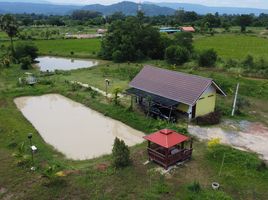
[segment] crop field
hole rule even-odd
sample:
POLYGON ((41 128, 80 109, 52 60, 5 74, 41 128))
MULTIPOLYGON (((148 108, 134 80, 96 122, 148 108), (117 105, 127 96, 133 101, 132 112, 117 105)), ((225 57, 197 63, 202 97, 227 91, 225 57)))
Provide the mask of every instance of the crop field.
MULTIPOLYGON (((47 55, 60 56, 71 57, 92 58, 96 58, 100 49, 101 41, 101 39, 93 38, 95 39, 66 39, 44 40, 33 40, 37 47, 40 55, 47 55)), ((8 46, 10 45, 9 41, 5 41, 1 43, 0 44, 5 44, 3 45, 8 46)), ((18 41, 15 41, 15 46, 18 41)))
POLYGON ((230 59, 244 59, 247 55, 251 55, 258 58, 260 57, 267 58, 268 54, 268 39, 256 37, 257 36, 238 35, 228 34, 225 34, 221 35, 217 35, 209 37, 205 37, 196 39, 194 44, 197 51, 198 50, 202 50, 212 48, 217 51, 218 55, 223 58, 230 59))
POLYGON ((45 55, 65 56, 84 57, 96 57, 98 52, 100 48, 100 39, 61 39, 57 40, 38 40, 33 42, 37 45, 40 54, 45 55))

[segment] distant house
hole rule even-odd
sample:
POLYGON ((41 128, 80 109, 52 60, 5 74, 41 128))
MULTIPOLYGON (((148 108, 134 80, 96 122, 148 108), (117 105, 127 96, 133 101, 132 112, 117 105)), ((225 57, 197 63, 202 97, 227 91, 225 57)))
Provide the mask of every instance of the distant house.
POLYGON ((162 33, 166 33, 170 34, 178 32, 181 32, 181 30, 177 28, 171 27, 162 27, 162 29, 161 27, 159 31, 162 33))
POLYGON ((66 34, 65 37, 67 39, 74 39, 72 38, 81 39, 89 39, 102 37, 102 34, 66 34))
POLYGON ((187 28, 185 25, 184 27, 180 27, 180 30, 183 32, 195 32, 195 28, 191 26, 187 26, 187 28))
POLYGON ((217 93, 226 96, 226 95, 223 91, 212 79, 199 76, 182 73, 159 68, 151 66, 145 66, 133 80, 128 84, 131 88, 127 90, 127 93, 134 95, 137 99, 137 102, 141 103, 147 100, 149 96, 153 103, 169 109, 172 111, 178 111, 187 115, 190 119, 210 113, 215 111, 216 95, 217 93))
POLYGON ((99 34, 105 34, 107 31, 107 29, 98 29, 97 32, 99 34))

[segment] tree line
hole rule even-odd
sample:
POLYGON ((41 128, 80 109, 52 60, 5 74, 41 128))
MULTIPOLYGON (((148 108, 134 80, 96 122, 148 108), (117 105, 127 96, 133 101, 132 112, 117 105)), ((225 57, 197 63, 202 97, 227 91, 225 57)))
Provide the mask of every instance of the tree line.
MULTIPOLYGON (((218 13, 209 13, 205 15, 200 15, 195 12, 186 11, 182 10, 178 10, 172 15, 146 16, 144 16, 143 22, 155 26, 165 25, 168 26, 180 26, 185 24, 200 27, 201 31, 206 29, 219 28, 223 28, 227 30, 232 26, 240 26, 242 32, 245 31, 247 26, 262 27, 268 27, 268 14, 263 13, 258 16, 253 14, 233 15, 229 15, 225 14, 221 15, 218 13)), ((68 15, 63 16, 51 15, 29 14, 19 14, 15 15, 20 25, 26 26, 33 25, 46 25, 61 26, 68 25, 66 26, 79 25, 101 25, 110 24, 114 21, 119 20, 125 20, 129 17, 120 12, 115 12, 114 14, 107 16, 103 16, 101 12, 82 10, 77 10, 68 15)))

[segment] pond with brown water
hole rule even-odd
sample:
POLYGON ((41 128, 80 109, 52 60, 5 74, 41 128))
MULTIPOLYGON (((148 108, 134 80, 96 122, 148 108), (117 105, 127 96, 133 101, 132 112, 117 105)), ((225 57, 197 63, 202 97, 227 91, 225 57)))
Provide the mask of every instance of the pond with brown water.
POLYGON ((83 105, 65 97, 57 94, 49 94, 47 95, 32 97, 20 97, 15 99, 14 101, 17 107, 32 124, 47 143, 51 145, 60 152, 66 155, 67 158, 71 159, 80 160, 89 159, 111 153, 113 144, 115 137, 124 140, 127 145, 132 146, 143 142, 143 133, 128 126, 123 123, 105 116, 83 105))

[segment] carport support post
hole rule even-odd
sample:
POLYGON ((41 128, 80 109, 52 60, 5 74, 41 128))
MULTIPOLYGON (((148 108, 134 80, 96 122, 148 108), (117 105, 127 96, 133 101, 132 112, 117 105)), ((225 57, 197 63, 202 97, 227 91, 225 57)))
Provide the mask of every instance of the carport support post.
POLYGON ((129 95, 131 96, 131 102, 130 109, 133 110, 133 95, 129 95))
POLYGON ((172 109, 174 108, 170 107, 169 118, 169 122, 171 121, 171 117, 172 109))

